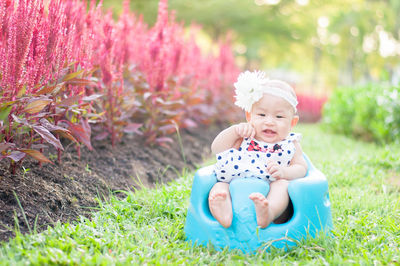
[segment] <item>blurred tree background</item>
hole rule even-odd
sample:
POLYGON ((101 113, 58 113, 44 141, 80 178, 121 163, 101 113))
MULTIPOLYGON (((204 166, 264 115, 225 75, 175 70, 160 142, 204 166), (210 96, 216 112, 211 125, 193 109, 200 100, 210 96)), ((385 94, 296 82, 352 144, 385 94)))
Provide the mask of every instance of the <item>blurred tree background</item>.
MULTIPOLYGON (((400 78, 400 0, 228 0, 205 0, 199 1, 177 0, 169 0, 169 10, 175 10, 176 20, 188 24, 195 23, 202 26, 202 42, 207 50, 207 40, 217 40, 230 32, 238 63, 244 68, 261 68, 273 76, 288 79, 301 87, 313 88, 313 92, 325 92, 338 85, 349 85, 371 81, 389 81, 397 85, 400 78)), ((131 9, 138 14, 143 14, 143 19, 152 26, 157 16, 158 0, 131 0, 131 9)), ((117 15, 122 11, 122 0, 104 0, 105 9, 112 8, 117 15)))

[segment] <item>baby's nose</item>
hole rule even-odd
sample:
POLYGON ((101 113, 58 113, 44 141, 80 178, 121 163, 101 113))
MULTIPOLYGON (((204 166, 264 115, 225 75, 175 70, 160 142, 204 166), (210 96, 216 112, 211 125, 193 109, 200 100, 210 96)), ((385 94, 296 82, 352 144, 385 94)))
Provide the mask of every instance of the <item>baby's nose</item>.
POLYGON ((268 115, 267 117, 266 115, 264 122, 268 124, 272 124, 274 121, 273 117, 268 115))

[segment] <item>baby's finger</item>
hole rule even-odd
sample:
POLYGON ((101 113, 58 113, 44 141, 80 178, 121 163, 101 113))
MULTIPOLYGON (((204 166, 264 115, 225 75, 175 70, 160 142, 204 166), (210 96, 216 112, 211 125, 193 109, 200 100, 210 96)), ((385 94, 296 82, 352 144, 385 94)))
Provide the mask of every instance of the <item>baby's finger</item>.
POLYGON ((245 125, 243 128, 243 137, 247 138, 250 137, 250 130, 248 125, 245 125))
POLYGON ((272 174, 274 173, 279 169, 274 165, 270 165, 272 166, 267 166, 267 171, 272 174))
POLYGON ((243 137, 243 126, 239 125, 236 127, 236 132, 238 136, 243 137))
POLYGON ((270 168, 272 169, 268 171, 272 174, 280 173, 281 176, 283 172, 281 166, 277 165, 275 165, 270 168))
POLYGON ((256 133, 254 128, 252 126, 251 129, 250 138, 253 139, 254 138, 256 133))
POLYGON ((242 135, 241 136, 245 138, 247 137, 247 126, 244 125, 242 128, 242 135))
POLYGON ((267 162, 267 170, 271 172, 273 170, 271 169, 276 169, 278 166, 279 165, 275 162, 267 162))
POLYGON ((247 136, 252 139, 253 138, 255 134, 252 132, 254 131, 252 126, 248 126, 247 129, 247 136))
POLYGON ((271 174, 270 174, 272 178, 277 179, 283 178, 282 177, 282 171, 277 171, 275 172, 271 174))

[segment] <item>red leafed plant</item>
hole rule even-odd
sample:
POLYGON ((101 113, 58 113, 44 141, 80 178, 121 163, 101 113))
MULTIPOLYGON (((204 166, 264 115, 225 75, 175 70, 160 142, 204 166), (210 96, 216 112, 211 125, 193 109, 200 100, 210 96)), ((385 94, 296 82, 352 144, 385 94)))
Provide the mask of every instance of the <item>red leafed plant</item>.
MULTIPOLYGON (((146 31, 141 30, 132 41, 132 46, 139 47, 142 52, 138 55, 129 57, 129 63, 136 67, 132 70, 138 74, 128 73, 126 78, 134 87, 136 98, 139 103, 138 110, 135 114, 135 119, 143 124, 143 130, 148 143, 163 143, 173 141, 168 136, 178 128, 195 126, 199 123, 205 123, 213 121, 218 116, 229 113, 233 108, 231 104, 233 95, 232 84, 239 71, 233 60, 233 54, 227 41, 220 44, 220 51, 217 56, 203 55, 194 39, 197 29, 194 25, 190 28, 191 38, 185 38, 183 25, 175 22, 173 13, 169 18, 167 7, 167 0, 160 0, 159 5, 159 11, 157 21, 154 27, 146 31), (141 44, 137 44, 138 40, 141 44)), ((126 14, 121 17, 125 18, 129 15, 126 14)))
POLYGON ((322 108, 327 99, 327 97, 320 97, 311 95, 303 94, 299 94, 297 95, 298 101, 298 106, 297 108, 302 121, 307 122, 316 122, 320 120, 321 118, 322 108))
MULTIPOLYGON (((85 141, 81 136, 90 133, 84 123, 82 117, 76 119, 77 113, 87 113, 84 109, 90 109, 82 90, 82 86, 91 86, 90 81, 82 78, 85 74, 83 70, 75 71, 74 64, 68 66, 67 63, 72 61, 71 53, 73 42, 71 34, 74 30, 73 25, 67 24, 65 18, 65 5, 62 5, 62 1, 51 1, 46 12, 42 1, 28 1, 20 0, 17 5, 13 1, 7 6, 1 0, 0 14, 3 14, 1 22, 0 61, 0 90, 0 160, 6 158, 11 159, 11 169, 13 173, 27 154, 40 162, 50 162, 42 153, 49 143, 59 151, 58 157, 60 161, 60 152, 64 149, 58 137, 62 136, 76 142, 81 142, 90 147, 90 142, 85 141), (76 134, 82 131, 86 134, 76 134)), ((90 135, 86 139, 90 139, 90 135)))
POLYGON ((64 137, 76 143, 79 155, 80 143, 92 150, 91 137, 93 131, 95 141, 109 136, 113 145, 127 133, 143 134, 149 144, 154 143, 165 144, 173 140, 168 136, 178 128, 195 126, 200 123, 207 123, 228 117, 232 112, 232 84, 238 73, 228 39, 218 44, 220 48, 217 55, 203 55, 194 38, 199 27, 190 26, 190 38, 185 37, 183 24, 175 21, 174 14, 168 14, 167 0, 160 0, 157 23, 150 29, 142 20, 129 10, 129 1, 124 2, 124 11, 117 21, 113 21, 111 12, 104 13, 101 4, 94 0, 89 2, 77 0, 50 0, 46 6, 43 0, 11 0, 0 2, 0 160, 9 158, 13 173, 27 154, 42 163, 51 161, 45 157, 43 150, 50 145, 57 149, 59 163, 63 146, 59 137, 64 137))

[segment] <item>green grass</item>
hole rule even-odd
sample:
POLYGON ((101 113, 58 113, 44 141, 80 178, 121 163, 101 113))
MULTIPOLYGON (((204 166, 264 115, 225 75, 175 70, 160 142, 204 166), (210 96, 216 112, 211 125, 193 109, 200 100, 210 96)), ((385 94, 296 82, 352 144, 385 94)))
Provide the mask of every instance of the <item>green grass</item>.
POLYGON ((337 264, 341 265, 400 264, 400 205, 400 147, 388 147, 371 144, 324 132, 317 125, 299 125, 297 131, 303 133, 302 147, 314 163, 328 177, 334 226, 333 236, 329 237, 322 235, 302 241, 293 249, 286 251, 273 248, 269 253, 261 252, 254 255, 245 255, 238 251, 217 251, 211 247, 193 247, 187 242, 183 231, 192 181, 192 174, 185 174, 174 183, 154 189, 143 189, 134 193, 126 193, 126 199, 120 200, 114 197, 107 201, 99 201, 99 211, 93 214, 91 219, 82 218, 77 222, 63 225, 59 224, 39 234, 23 235, 19 234, 13 239, 0 245, 0 265, 31 264, 35 265, 52 264, 87 264, 109 265, 154 264, 158 265, 171 264, 282 264, 337 264))

